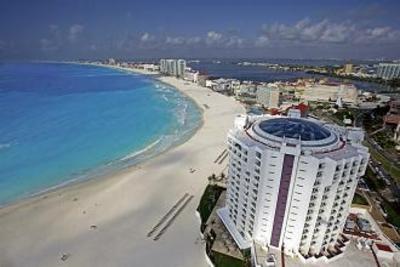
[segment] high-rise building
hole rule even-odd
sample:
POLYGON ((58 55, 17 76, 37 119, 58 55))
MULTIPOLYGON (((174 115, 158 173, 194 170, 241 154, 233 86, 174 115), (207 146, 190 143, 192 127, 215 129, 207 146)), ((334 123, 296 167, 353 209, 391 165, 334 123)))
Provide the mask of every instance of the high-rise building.
POLYGON ((160 59, 160 72, 162 73, 166 73, 167 71, 166 64, 166 60, 164 59, 160 59))
POLYGON ((182 59, 177 60, 175 59, 161 59, 160 62, 160 72, 169 75, 183 78, 185 73, 186 65, 186 61, 182 59))
POLYGON ((167 59, 166 62, 166 74, 173 76, 177 76, 177 61, 174 59, 167 59))
POLYGON ((368 149, 361 144, 363 133, 360 129, 339 127, 335 125, 327 125, 315 119, 300 118, 298 112, 290 112, 291 117, 264 116, 240 116, 235 119, 235 127, 228 132, 229 163, 226 202, 225 207, 216 211, 237 244, 242 249, 251 247, 254 242, 263 246, 281 249, 288 255, 302 255, 303 259, 334 249, 343 227, 360 177, 365 173, 369 156, 368 149))
POLYGON ((270 108, 279 108, 281 101, 280 96, 281 96, 279 87, 265 86, 257 86, 256 98, 258 103, 265 107, 270 108))
POLYGON ((388 80, 393 79, 400 78, 400 63, 380 63, 378 66, 377 72, 377 76, 384 79, 388 80))
POLYGON ((178 59, 180 60, 177 60, 177 76, 183 78, 185 73, 186 65, 186 61, 182 59, 178 59))
POLYGON ((353 64, 349 63, 348 63, 344 65, 344 72, 345 74, 349 74, 353 72, 353 64))

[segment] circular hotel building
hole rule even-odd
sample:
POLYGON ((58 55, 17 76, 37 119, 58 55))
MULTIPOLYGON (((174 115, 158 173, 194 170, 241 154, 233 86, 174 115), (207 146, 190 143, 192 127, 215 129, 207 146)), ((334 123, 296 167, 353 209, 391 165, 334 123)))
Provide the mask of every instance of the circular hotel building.
POLYGON ((258 116, 240 116, 235 119, 235 127, 228 133, 229 166, 225 208, 218 210, 218 214, 240 248, 249 248, 255 242, 263 246, 281 249, 288 255, 298 255, 305 259, 335 253, 341 245, 340 236, 359 179, 365 172, 369 156, 367 148, 362 145, 363 132, 358 129, 348 129, 333 125, 327 125, 313 119, 299 118, 296 112, 288 117, 258 116))

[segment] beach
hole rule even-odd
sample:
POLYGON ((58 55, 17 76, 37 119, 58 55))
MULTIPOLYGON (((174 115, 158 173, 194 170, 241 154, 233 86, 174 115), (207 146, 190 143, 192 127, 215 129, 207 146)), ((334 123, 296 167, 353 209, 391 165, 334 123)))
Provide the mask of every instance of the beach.
POLYGON ((243 106, 233 99, 188 82, 171 77, 160 77, 160 81, 173 86, 194 100, 203 111, 203 123, 199 130, 186 142, 150 160, 107 177, 77 183, 48 193, 12 204, 0 209, 0 266, 169 266, 174 267, 183 266, 198 267, 207 266, 204 248, 199 234, 199 220, 196 216, 195 211, 202 193, 208 182, 207 177, 213 173, 219 174, 226 165, 226 161, 221 164, 213 162, 225 148, 227 130, 232 127, 235 115, 244 112, 243 106), (157 242, 146 235, 159 220, 185 193, 195 196, 188 204, 157 242))

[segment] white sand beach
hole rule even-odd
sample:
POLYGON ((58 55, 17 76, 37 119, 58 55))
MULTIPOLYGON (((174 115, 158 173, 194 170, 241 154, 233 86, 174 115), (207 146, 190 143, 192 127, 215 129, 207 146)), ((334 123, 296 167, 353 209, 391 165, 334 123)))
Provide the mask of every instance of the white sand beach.
POLYGON ((184 81, 165 76, 161 80, 174 86, 192 98, 203 110, 203 125, 190 140, 146 162, 109 177, 95 179, 70 186, 2 208, 0 212, 0 267, 86 266, 199 267, 207 266, 203 245, 199 237, 199 222, 194 213, 207 182, 207 177, 212 173, 220 173, 227 163, 217 164, 213 162, 225 148, 226 135, 236 114, 245 112, 243 106, 230 98, 184 81), (154 241, 146 236, 149 231, 159 220, 186 192, 195 196, 158 241, 154 241), (64 260, 60 259, 64 253, 64 260))

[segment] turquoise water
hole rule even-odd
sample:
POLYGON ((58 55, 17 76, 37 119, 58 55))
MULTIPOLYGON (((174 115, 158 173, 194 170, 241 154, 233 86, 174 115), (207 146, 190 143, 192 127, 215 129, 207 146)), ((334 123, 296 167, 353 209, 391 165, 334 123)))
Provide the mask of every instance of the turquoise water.
POLYGON ((194 103, 176 90, 149 77, 112 69, 85 65, 45 63, 2 63, 0 67, 0 205, 73 181, 105 174, 118 169, 133 165, 189 138, 201 123, 201 113, 194 103))

